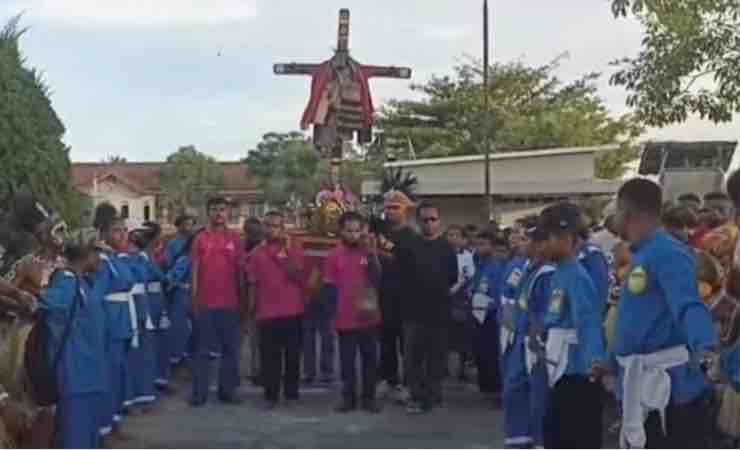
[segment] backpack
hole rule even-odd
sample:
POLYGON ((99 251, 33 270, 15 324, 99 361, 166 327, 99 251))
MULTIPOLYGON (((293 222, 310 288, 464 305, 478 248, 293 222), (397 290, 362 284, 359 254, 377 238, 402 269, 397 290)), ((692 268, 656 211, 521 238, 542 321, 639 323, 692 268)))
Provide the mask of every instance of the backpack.
POLYGON ((47 313, 42 310, 38 311, 35 317, 34 323, 26 341, 24 357, 24 368, 31 387, 32 396, 37 406, 50 406, 56 404, 59 398, 59 389, 57 377, 57 369, 67 343, 77 312, 79 300, 79 281, 77 280, 71 315, 64 327, 60 346, 53 358, 49 358, 49 347, 51 343, 52 335, 47 320, 47 313))

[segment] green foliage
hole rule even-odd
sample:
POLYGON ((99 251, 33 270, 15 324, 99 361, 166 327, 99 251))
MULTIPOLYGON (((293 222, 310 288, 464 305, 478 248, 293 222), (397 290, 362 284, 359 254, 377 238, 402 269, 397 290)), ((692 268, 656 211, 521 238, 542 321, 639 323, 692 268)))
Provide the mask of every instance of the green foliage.
POLYGON ((102 162, 112 164, 126 163, 127 161, 128 160, 124 157, 119 155, 108 155, 107 157, 102 160, 102 162))
MULTIPOLYGON (((49 97, 49 90, 38 71, 27 67, 19 47, 19 39, 27 30, 19 28, 20 15, 8 22, 0 33, 0 166, 2 170, 2 180, 12 184, 16 190, 23 186, 31 190, 44 202, 61 212, 68 221, 74 224, 79 218, 81 213, 76 193, 70 183, 70 171, 69 148, 61 141, 66 129, 52 107, 49 97)), ((4 185, 0 190, 6 190, 4 185)))
POLYGON ((634 57, 614 61, 613 65, 619 68, 610 80, 612 84, 624 87, 628 91, 627 105, 634 108, 639 118, 649 125, 658 126, 683 122, 691 113, 718 123, 732 120, 733 113, 740 112, 740 0, 613 0, 612 9, 616 17, 632 16, 642 24, 645 30, 641 51, 634 57))
POLYGON ((208 196, 223 189, 224 181, 224 172, 220 164, 213 158, 199 151, 193 146, 181 146, 178 150, 167 157, 166 162, 161 174, 161 180, 162 190, 168 203, 169 208, 177 214, 184 212, 190 208, 201 210, 207 201, 208 196))
POLYGON ((273 132, 265 134, 256 148, 249 151, 247 156, 243 161, 246 166, 246 170, 252 175, 258 177, 260 187, 267 202, 280 207, 286 207, 290 201, 300 202, 305 205, 312 202, 321 185, 322 174, 320 157, 311 143, 307 141, 302 133, 296 131, 288 133, 279 133, 273 132))
MULTIPOLYGON (((633 141, 643 130, 630 115, 611 117, 603 102, 597 95, 595 83, 599 76, 594 72, 566 85, 553 74, 562 56, 540 67, 530 67, 519 62, 495 64, 489 68, 491 82, 488 89, 490 116, 485 113, 482 80, 482 65, 477 61, 471 60, 455 68, 453 76, 434 76, 428 83, 412 86, 412 90, 424 94, 422 101, 393 100, 383 110, 379 125, 384 131, 389 148, 400 159, 409 157, 409 141, 418 157, 438 157, 483 153, 486 135, 495 139, 496 151, 524 149, 599 145, 619 142, 624 144, 624 150, 608 156, 609 160, 624 158, 633 141)), ((619 175, 620 168, 604 163, 599 175, 611 178, 619 175)))

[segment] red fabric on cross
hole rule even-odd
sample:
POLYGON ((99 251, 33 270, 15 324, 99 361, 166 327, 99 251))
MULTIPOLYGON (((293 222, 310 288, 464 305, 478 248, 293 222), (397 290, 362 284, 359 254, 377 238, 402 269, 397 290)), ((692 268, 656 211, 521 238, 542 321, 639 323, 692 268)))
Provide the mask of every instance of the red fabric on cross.
MULTIPOLYGON (((312 75, 311 90, 311 95, 301 121, 301 129, 307 129, 309 125, 314 124, 317 111, 323 94, 332 78, 331 60, 328 60, 318 66, 312 75)), ((366 128, 372 127, 374 120, 374 107, 371 96, 369 85, 369 74, 364 66, 357 65, 354 74, 355 80, 360 83, 361 89, 361 104, 362 102, 364 124, 366 128)))

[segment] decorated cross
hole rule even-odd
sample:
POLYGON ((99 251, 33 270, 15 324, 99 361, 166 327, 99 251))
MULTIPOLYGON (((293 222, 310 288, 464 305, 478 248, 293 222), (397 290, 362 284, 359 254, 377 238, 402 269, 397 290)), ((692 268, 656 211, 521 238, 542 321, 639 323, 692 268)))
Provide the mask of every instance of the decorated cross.
POLYGON ((349 33, 350 13, 348 9, 341 9, 339 13, 338 39, 334 57, 319 64, 303 64, 299 63, 275 64, 273 69, 276 75, 308 75, 312 76, 311 95, 301 121, 301 128, 305 130, 313 126, 313 141, 324 157, 332 157, 332 176, 336 181, 337 168, 342 159, 344 142, 353 140, 356 132, 360 144, 371 141, 374 110, 368 80, 372 78, 386 78, 407 79, 411 78, 411 69, 404 67, 363 65, 354 60, 349 53, 349 33))

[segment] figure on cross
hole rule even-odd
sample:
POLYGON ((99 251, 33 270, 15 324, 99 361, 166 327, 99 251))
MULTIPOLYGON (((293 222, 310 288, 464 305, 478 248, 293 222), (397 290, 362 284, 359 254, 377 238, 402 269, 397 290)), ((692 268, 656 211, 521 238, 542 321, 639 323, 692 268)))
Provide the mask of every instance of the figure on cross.
POLYGON ((410 79, 412 69, 403 67, 361 65, 349 55, 349 25, 350 13, 348 9, 341 9, 339 13, 338 39, 335 54, 331 59, 319 64, 304 64, 294 63, 274 65, 274 73, 278 75, 308 75, 312 76, 311 95, 301 121, 301 128, 305 130, 313 124, 313 140, 323 157, 331 157, 333 166, 338 165, 343 155, 343 143, 354 139, 355 131, 359 143, 371 142, 374 117, 374 109, 368 81, 371 78, 387 78, 410 79))

